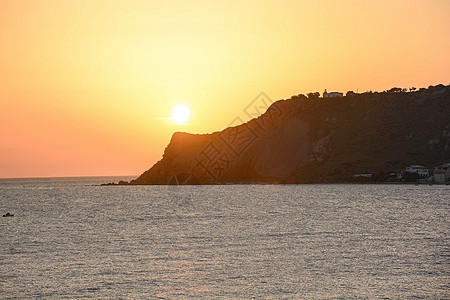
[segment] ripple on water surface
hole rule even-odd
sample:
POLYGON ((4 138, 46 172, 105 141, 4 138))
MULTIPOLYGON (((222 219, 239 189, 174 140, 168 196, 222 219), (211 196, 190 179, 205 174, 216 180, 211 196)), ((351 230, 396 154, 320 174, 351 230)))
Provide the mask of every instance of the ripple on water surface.
POLYGON ((445 186, 377 185, 245 185, 223 186, 91 186, 98 183, 114 181, 104 178, 53 179, 0 180, 0 202, 2 210, 14 213, 15 217, 1 219, 0 298, 7 298, 121 298, 270 298, 449 298, 449 222, 450 188, 445 186))

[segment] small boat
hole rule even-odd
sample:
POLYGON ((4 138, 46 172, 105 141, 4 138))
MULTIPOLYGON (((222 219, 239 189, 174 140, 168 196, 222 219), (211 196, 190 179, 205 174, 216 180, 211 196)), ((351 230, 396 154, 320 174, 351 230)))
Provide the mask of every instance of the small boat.
POLYGON ((14 214, 10 214, 8 211, 7 213, 2 216, 5 217, 14 217, 14 214))

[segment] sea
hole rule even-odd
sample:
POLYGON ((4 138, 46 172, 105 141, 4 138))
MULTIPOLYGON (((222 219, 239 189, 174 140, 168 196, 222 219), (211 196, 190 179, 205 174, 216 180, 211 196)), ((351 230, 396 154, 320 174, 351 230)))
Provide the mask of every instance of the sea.
POLYGON ((133 178, 85 177, 68 178, 0 179, 0 214, 12 213, 14 217, 0 217, 0 299, 7 299, 450 299, 450 186, 440 185, 337 184, 289 185, 131 186, 98 186, 103 183, 133 178))

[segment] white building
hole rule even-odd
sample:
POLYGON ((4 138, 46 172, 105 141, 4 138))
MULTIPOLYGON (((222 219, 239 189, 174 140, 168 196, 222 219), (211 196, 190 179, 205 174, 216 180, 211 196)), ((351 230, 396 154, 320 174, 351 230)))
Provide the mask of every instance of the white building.
POLYGON ((446 181, 446 170, 442 169, 435 169, 434 172, 434 181, 437 183, 445 183, 446 181))
POLYGON ((420 176, 428 177, 430 176, 429 169, 423 166, 417 165, 413 165, 411 166, 406 168, 406 172, 412 173, 416 173, 420 176))
POLYGON ((332 92, 328 93, 325 88, 323 95, 323 98, 334 97, 343 97, 343 93, 337 92, 332 92))
POLYGON ((437 183, 445 183, 450 180, 450 163, 445 163, 440 166, 434 169, 434 181, 437 183))

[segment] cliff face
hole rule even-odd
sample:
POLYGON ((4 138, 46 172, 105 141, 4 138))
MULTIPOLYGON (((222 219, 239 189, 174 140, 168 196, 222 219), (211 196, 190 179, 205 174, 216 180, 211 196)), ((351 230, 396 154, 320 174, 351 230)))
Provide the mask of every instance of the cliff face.
POLYGON ((414 164, 419 164, 431 167, 450 160, 450 86, 441 85, 414 92, 391 92, 358 94, 337 98, 307 98, 302 95, 274 102, 263 115, 244 124, 209 134, 199 135, 178 132, 174 134, 160 161, 129 184, 204 184, 234 182, 269 182, 292 183, 327 182, 343 182, 351 180, 353 174, 364 173, 382 174, 414 164))

